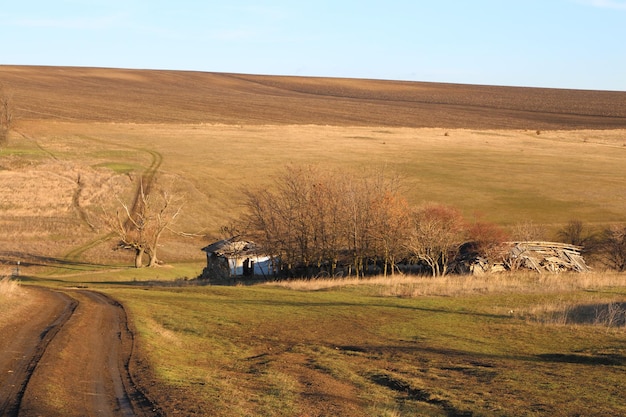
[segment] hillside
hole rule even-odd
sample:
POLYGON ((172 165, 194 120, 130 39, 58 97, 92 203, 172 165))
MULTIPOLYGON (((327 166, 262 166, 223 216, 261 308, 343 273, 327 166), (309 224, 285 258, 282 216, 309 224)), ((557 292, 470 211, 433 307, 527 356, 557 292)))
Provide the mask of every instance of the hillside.
POLYGON ((267 186, 290 164, 310 164, 350 172, 365 172, 380 169, 401 177, 404 195, 412 206, 430 200, 458 207, 470 219, 478 217, 509 227, 531 221, 553 230, 576 218, 595 228, 624 220, 626 177, 626 93, 498 87, 348 79, 261 76, 188 72, 82 68, 0 66, 0 82, 13 101, 14 125, 0 153, 0 263, 31 259, 47 264, 49 258, 96 263, 128 263, 129 255, 123 251, 112 251, 114 244, 99 224, 104 206, 113 213, 120 200, 131 201, 141 182, 155 179, 186 201, 176 227, 182 234, 163 237, 162 260, 203 260, 200 248, 220 236, 220 228, 235 221, 244 210, 245 191, 267 186))
POLYGON ((610 129, 626 127, 626 92, 567 90, 351 79, 268 76, 194 72, 60 67, 0 66, 0 82, 13 97, 16 120, 43 119, 79 121, 150 123, 291 124, 350 126, 427 127, 489 129, 610 129))

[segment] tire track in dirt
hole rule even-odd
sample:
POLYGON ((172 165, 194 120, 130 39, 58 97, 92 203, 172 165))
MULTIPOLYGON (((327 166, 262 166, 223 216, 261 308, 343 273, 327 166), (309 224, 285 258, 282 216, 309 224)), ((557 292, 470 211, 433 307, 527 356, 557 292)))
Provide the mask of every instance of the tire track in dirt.
POLYGON ((76 182, 77 186, 75 191, 72 197, 72 206, 77 213, 80 219, 81 223, 87 225, 92 231, 96 231, 96 227, 89 221, 89 216, 86 210, 81 206, 80 201, 82 194, 84 190, 84 185, 81 180, 81 176, 79 173, 76 182))
POLYGON ((41 151, 47 155, 52 159, 56 161, 58 161, 59 160, 55 154, 48 150, 43 147, 35 138, 31 137, 20 131, 15 130, 15 132, 19 134, 23 138, 31 142, 41 151))
POLYGON ((139 210, 142 203, 142 197, 147 197, 150 193, 154 185, 156 175, 163 161, 162 155, 158 152, 146 149, 139 149, 150 154, 152 158, 151 164, 143 173, 140 182, 137 186, 134 195, 133 203, 130 211, 132 215, 139 210))
MULTIPOLYGON (((142 196, 148 196, 154 185, 156 176, 163 162, 163 157, 161 153, 150 149, 125 145, 95 137, 85 136, 80 136, 86 140, 99 143, 120 146, 124 148, 148 154, 150 157, 150 165, 142 172, 140 181, 137 185, 133 193, 133 201, 131 205, 131 213, 136 213, 139 209, 142 203, 142 196)), ((80 204, 80 198, 83 191, 83 185, 79 174, 76 181, 77 187, 72 198, 72 207, 78 214, 80 221, 94 231, 94 226, 89 220, 89 215, 80 204)), ((79 259, 82 254, 88 250, 101 244, 115 237, 115 233, 109 233, 74 249, 64 255, 65 259, 72 261, 79 259)), ((32 143, 41 151, 56 161, 60 159, 52 152, 43 147, 35 138, 16 130, 16 132, 24 139, 32 143)))
POLYGON ((39 316, 45 316, 46 312, 36 311, 29 319, 30 328, 26 325, 20 325, 15 333, 4 332, 3 337, 11 338, 11 344, 1 353, 4 359, 13 354, 20 353, 12 360, 11 369, 7 370, 0 385, 0 416, 14 417, 18 415, 24 393, 37 365, 50 343, 73 314, 78 304, 74 299, 62 293, 50 291, 53 299, 47 300, 49 312, 49 317, 52 321, 41 331, 39 316))
MULTIPOLYGON (((84 209, 80 204, 80 198, 84 187, 79 173, 77 180, 76 178, 77 187, 72 198, 72 206, 77 213, 82 223, 86 225, 91 229, 94 230, 94 226, 89 221, 87 212, 84 209)), ((43 147, 36 139, 20 131, 15 131, 25 139, 33 143, 36 147, 55 161, 59 161, 59 158, 52 152, 43 147)))
MULTIPOLYGON (((136 213, 142 203, 142 196, 148 196, 154 185, 156 176, 163 162, 163 156, 158 152, 153 150, 142 148, 138 148, 130 146, 123 146, 129 149, 146 153, 150 155, 151 159, 150 165, 144 171, 141 176, 141 179, 134 192, 133 197, 133 201, 131 206, 131 213, 136 213)), ((116 234, 110 233, 106 235, 93 240, 72 250, 65 255, 65 258, 69 260, 78 260, 83 253, 92 248, 113 238, 116 234)), ((85 139, 106 144, 112 143, 99 138, 89 137, 85 137, 85 139)), ((75 207, 80 213, 84 211, 78 204, 78 200, 75 200, 75 207)), ((85 218, 81 215, 82 221, 92 228, 92 226, 86 219, 86 213, 85 218)))
MULTIPOLYGON (((67 290, 63 292, 40 290, 62 305, 61 312, 52 315, 53 320, 41 333, 38 341, 32 341, 37 337, 24 338, 10 346, 11 350, 23 352, 19 365, 11 368, 9 379, 0 383, 0 416, 14 417, 47 416, 92 416, 141 417, 162 415, 137 387, 131 375, 131 368, 134 345, 134 336, 128 325, 128 320, 123 306, 111 298, 101 293, 85 290, 67 290)), ((15 329, 30 328, 29 318, 22 318, 15 329)), ((29 331, 37 335, 42 329, 36 326, 29 331)), ((0 351, 0 356, 5 356, 8 352, 0 351)))

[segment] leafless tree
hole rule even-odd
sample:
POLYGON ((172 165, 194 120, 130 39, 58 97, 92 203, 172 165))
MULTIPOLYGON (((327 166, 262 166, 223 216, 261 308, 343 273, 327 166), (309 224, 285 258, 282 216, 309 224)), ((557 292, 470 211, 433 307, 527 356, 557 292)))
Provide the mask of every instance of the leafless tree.
POLYGON ((2 84, 0 84, 0 145, 5 145, 8 139, 8 134, 11 128, 13 119, 12 105, 12 101, 11 97, 2 84))
POLYGON ((450 262, 455 258, 461 245, 466 239, 466 225, 460 212, 454 208, 448 206, 436 204, 429 204, 416 209, 413 220, 413 224, 410 238, 407 243, 407 248, 415 259, 423 262, 430 267, 433 276, 443 276, 447 274, 450 262))
POLYGON ((329 273, 334 273, 338 260, 340 250, 345 247, 341 234, 345 223, 342 201, 342 183, 332 174, 313 166, 301 167, 290 166, 277 178, 273 191, 260 190, 247 193, 248 217, 245 222, 251 224, 250 235, 258 244, 275 256, 280 257, 283 267, 290 273, 297 267, 304 268, 308 271, 313 268, 319 269, 324 265, 330 269, 329 273))
POLYGON ((515 224, 512 228, 511 231, 511 238, 516 241, 532 241, 545 240, 547 233, 546 229, 543 225, 537 224, 532 221, 526 221, 515 224))
POLYGON ((403 198, 392 192, 388 191, 374 199, 372 202, 372 209, 373 213, 370 231, 375 247, 375 251, 383 257, 383 275, 386 277, 389 271, 394 275, 397 261, 407 255, 405 242, 409 239, 411 227, 411 209, 407 201, 403 198))
MULTIPOLYGON (((377 249, 385 248, 384 263, 394 265, 398 250, 398 236, 399 222, 390 217, 406 209, 395 193, 396 187, 394 181, 386 179, 383 175, 359 176, 312 166, 289 166, 276 180, 273 189, 247 192, 248 218, 243 221, 251 225, 250 236, 262 247, 281 259, 281 263, 286 270, 293 273, 296 268, 303 268, 306 275, 323 272, 334 276, 339 264, 349 265, 349 273, 359 276, 366 271, 368 262, 374 262, 378 258, 377 249)), ((302 271, 296 273, 302 275, 302 271)))
POLYGON ((626 226, 622 225, 612 225, 604 230, 601 237, 600 242, 601 253, 605 263, 607 266, 620 272, 626 271, 626 226))
POLYGON ((165 231, 169 230, 181 212, 182 204, 174 195, 164 190, 154 191, 147 195, 142 184, 138 192, 136 205, 132 206, 119 199, 119 206, 114 214, 109 214, 105 211, 102 217, 106 227, 120 239, 120 248, 134 250, 134 267, 139 268, 144 267, 143 258, 146 253, 149 257, 148 267, 153 267, 158 265, 157 251, 160 239, 165 231))
POLYGON ((584 252, 589 252, 594 250, 597 242, 596 236, 585 228, 583 222, 579 220, 570 220, 563 228, 558 231, 557 236, 562 242, 582 247, 584 252))

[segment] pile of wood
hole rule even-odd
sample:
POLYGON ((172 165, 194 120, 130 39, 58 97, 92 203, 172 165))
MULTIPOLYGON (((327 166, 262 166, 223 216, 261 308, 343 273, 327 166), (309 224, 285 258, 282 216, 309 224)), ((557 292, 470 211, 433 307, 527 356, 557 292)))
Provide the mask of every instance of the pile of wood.
POLYGON ((562 243, 552 242, 513 242, 512 247, 507 262, 511 269, 527 268, 539 272, 551 272, 555 273, 559 272, 568 271, 585 272, 591 270, 586 264, 581 254, 582 247, 562 243))
POLYGON ((540 273, 547 272, 555 273, 568 271, 585 272, 591 270, 586 264, 581 254, 582 247, 556 242, 549 242, 528 241, 524 242, 507 242, 502 249, 502 256, 499 260, 488 259, 470 252, 460 255, 453 268, 460 273, 469 273, 475 275, 480 275, 487 273, 501 272, 509 270, 529 269, 540 273))

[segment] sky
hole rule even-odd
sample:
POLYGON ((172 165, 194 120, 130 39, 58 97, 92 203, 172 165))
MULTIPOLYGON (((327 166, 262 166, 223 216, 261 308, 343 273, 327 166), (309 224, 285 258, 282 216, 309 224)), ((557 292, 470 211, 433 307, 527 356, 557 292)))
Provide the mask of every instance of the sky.
POLYGON ((237 0, 54 0, 0 0, 0 64, 71 66, 184 70, 254 74, 362 78, 497 85, 626 91, 626 0, 237 0))

